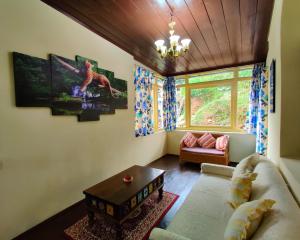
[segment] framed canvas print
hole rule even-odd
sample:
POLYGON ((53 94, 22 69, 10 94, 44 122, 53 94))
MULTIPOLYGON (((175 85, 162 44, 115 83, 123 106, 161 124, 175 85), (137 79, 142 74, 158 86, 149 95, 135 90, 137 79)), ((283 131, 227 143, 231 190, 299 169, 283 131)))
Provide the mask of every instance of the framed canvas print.
POLYGON ((116 109, 128 109, 127 81, 120 79, 114 77, 114 72, 99 68, 97 61, 77 55, 75 60, 66 58, 55 54, 50 54, 48 59, 43 59, 27 55, 20 53, 12 52, 15 85, 16 103, 17 107, 51 107, 52 115, 77 115, 79 121, 98 121, 101 114, 114 114, 116 109))
POLYGON ((275 103, 276 81, 276 61, 277 60, 273 59, 270 66, 270 111, 271 113, 275 113, 275 103))
POLYGON ((115 78, 114 78, 112 82, 112 87, 118 91, 118 95, 115 99, 114 97, 114 107, 117 109, 128 109, 128 100, 127 85, 127 81, 121 79, 115 78))
POLYGON ((51 81, 52 95, 52 102, 51 106, 53 115, 77 115, 82 113, 82 96, 77 96, 75 93, 75 88, 80 86, 83 80, 77 69, 77 62, 73 60, 62 57, 57 55, 52 54, 50 55, 51 63, 51 73, 52 77, 51 81))
POLYGON ((49 61, 40 58, 34 57, 16 52, 13 52, 13 64, 15 85, 16 103, 16 107, 50 107, 50 68, 49 61))

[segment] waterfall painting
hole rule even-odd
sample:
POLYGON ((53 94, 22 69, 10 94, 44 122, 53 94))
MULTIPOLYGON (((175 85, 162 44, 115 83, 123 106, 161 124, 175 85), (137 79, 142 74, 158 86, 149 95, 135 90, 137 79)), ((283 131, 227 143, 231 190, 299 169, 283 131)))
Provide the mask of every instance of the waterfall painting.
POLYGON ((14 52, 13 55, 16 103, 17 107, 51 107, 53 115, 77 115, 79 121, 92 121, 99 120, 101 114, 114 114, 116 109, 128 109, 127 90, 127 81, 115 77, 113 72, 98 68, 98 62, 81 56, 76 56, 75 60, 65 58, 57 55, 51 54, 49 60, 46 60, 14 52))

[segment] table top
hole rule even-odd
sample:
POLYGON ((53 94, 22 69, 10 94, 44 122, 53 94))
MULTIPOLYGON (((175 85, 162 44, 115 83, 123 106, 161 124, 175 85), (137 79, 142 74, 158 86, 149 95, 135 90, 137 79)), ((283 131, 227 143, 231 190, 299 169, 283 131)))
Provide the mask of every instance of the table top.
POLYGON ((154 180, 160 176, 164 174, 164 170, 157 169, 149 167, 135 165, 103 181, 85 190, 84 193, 105 201, 118 205, 122 204, 133 196, 154 180), (133 181, 130 183, 124 183, 122 178, 126 175, 133 176, 133 181))

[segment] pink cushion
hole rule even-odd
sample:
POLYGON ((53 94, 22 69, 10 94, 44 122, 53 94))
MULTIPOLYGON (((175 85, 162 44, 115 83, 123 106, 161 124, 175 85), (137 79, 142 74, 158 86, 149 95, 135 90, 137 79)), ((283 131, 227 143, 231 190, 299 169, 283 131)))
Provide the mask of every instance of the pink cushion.
POLYGON ((198 145, 204 148, 214 148, 216 143, 216 139, 213 137, 211 133, 206 133, 202 135, 197 141, 198 145))
POLYGON ((202 148, 198 147, 193 147, 195 148, 182 148, 183 151, 192 152, 199 153, 208 154, 217 155, 224 156, 224 151, 222 151, 215 149, 202 148))
POLYGON ((218 137, 216 141, 216 149, 219 150, 225 150, 227 146, 229 140, 229 136, 225 135, 224 136, 218 137))
POLYGON ((188 132, 185 136, 183 142, 184 140, 185 145, 190 148, 192 148, 196 146, 197 144, 197 138, 190 132, 188 132))

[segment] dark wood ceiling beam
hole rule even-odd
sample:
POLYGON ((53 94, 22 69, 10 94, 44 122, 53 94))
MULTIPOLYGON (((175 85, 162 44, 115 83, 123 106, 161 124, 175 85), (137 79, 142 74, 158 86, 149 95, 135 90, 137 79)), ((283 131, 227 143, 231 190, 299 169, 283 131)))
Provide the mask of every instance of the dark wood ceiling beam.
POLYGON ((255 33, 253 46, 252 50, 254 55, 254 58, 257 59, 262 58, 262 56, 266 56, 268 51, 268 36, 269 32, 266 28, 266 26, 270 26, 271 22, 273 6, 274 1, 272 0, 259 0, 257 9, 258 9, 256 20, 256 25, 255 29, 256 29, 255 33))
MULTIPOLYGON (((157 14, 157 19, 155 19, 161 23, 157 25, 160 27, 160 32, 163 33, 164 39, 169 39, 169 36, 164 35, 169 33, 169 29, 168 25, 170 21, 171 20, 162 13, 162 12, 167 13, 169 13, 169 8, 165 3, 162 8, 161 10, 159 7, 155 2, 148 2, 147 0, 147 3, 149 3, 151 9, 157 14)), ((185 62, 186 62, 184 66, 184 67, 189 66, 194 63, 195 64, 196 63, 196 59, 194 58, 192 54, 190 55, 186 55, 178 61, 175 67, 175 71, 177 71, 176 69, 177 65, 179 65, 183 58, 185 62)), ((166 71, 170 71, 169 69, 166 71)))
POLYGON ((220 1, 221 0, 203 0, 206 12, 207 12, 208 16, 214 32, 216 38, 220 49, 222 54, 223 59, 225 64, 231 64, 234 62, 233 61, 229 39, 227 27, 225 21, 224 13, 223 11, 223 7, 220 1))
POLYGON ((172 75, 210 70, 264 61, 267 55, 267 39, 272 13, 274 0, 158 0, 58 0, 41 0, 105 39, 111 42, 133 56, 136 60, 163 75, 172 75), (174 30, 182 37, 191 39, 190 49, 184 56, 177 58, 175 62, 169 58, 162 59, 156 50, 154 43, 157 39, 165 39, 168 43, 170 13, 174 9, 174 19, 177 24, 174 30))
POLYGON ((178 3, 172 0, 164 0, 166 1, 165 8, 169 8, 169 13, 164 11, 162 15, 165 19, 169 19, 169 14, 171 11, 170 7, 172 8, 174 12, 173 12, 176 24, 175 29, 175 33, 179 34, 182 38, 190 38, 191 40, 190 49, 188 53, 187 52, 187 56, 191 56, 192 59, 195 59, 193 63, 201 65, 204 67, 209 65, 209 59, 205 59, 202 52, 206 50, 201 48, 203 46, 199 46, 199 39, 195 38, 191 35, 187 29, 183 24, 184 18, 189 18, 191 14, 187 11, 185 11, 180 8, 180 9, 175 5, 178 3))
POLYGON ((240 0, 222 0, 224 15, 228 32, 229 39, 231 48, 232 49, 233 61, 236 62, 240 62, 242 58, 241 53, 242 44, 241 41, 241 34, 240 13, 240 8, 239 4, 240 0))
MULTIPOLYGON (((151 21, 147 21, 147 23, 143 29, 146 32, 152 32, 152 36, 151 37, 153 46, 154 46, 154 42, 159 39, 163 39, 165 40, 169 38, 168 33, 168 23, 164 23, 160 18, 156 10, 151 4, 151 2, 147 1, 145 3, 141 1, 134 1, 134 4, 140 9, 143 14, 144 19, 151 19, 151 21)), ((183 70, 185 65, 190 63, 188 59, 184 56, 184 57, 179 58, 177 62, 165 60, 172 68, 182 69, 183 70)), ((164 70, 168 71, 168 68, 164 70)))
POLYGON ((209 64, 210 66, 217 65, 222 65, 225 63, 224 62, 221 51, 218 44, 215 34, 208 15, 203 3, 201 0, 197 1, 193 0, 185 0, 185 3, 193 18, 196 26, 198 29, 209 52, 210 57, 214 62, 214 64, 209 64))
POLYGON ((176 76, 192 74, 200 73, 205 72, 212 71, 220 69, 224 69, 238 67, 250 65, 263 62, 265 61, 265 58, 264 58, 257 61, 242 62, 237 64, 231 64, 215 67, 205 68, 195 69, 191 71, 187 72, 178 72, 174 74, 170 75, 165 75, 168 76, 176 76))
POLYGON ((187 5, 184 1, 180 1, 180 2, 172 0, 168 0, 165 2, 168 2, 169 6, 173 7, 174 11, 174 15, 176 19, 176 22, 178 22, 178 28, 181 33, 192 40, 190 49, 191 51, 199 54, 199 57, 201 57, 205 63, 205 67, 216 65, 215 59, 213 58, 209 48, 208 47, 202 34, 199 30, 191 13, 187 5))
POLYGON ((241 21, 242 41, 242 61, 248 61, 253 58, 252 48, 253 40, 255 33, 255 25, 257 12, 257 0, 240 0, 240 9, 241 21))
MULTIPOLYGON (((110 18, 117 19, 116 12, 118 11, 109 12, 105 12, 105 8, 110 6, 97 5, 93 7, 97 9, 103 9, 100 15, 97 13, 89 13, 96 21, 96 23, 104 28, 107 27, 108 31, 111 29, 117 29, 118 37, 125 39, 127 43, 130 42, 136 42, 132 49, 135 55, 137 51, 141 55, 150 59, 153 61, 156 61, 157 64, 163 67, 165 65, 163 61, 159 58, 158 59, 158 54, 152 42, 151 42, 145 37, 140 37, 136 34, 136 30, 132 29, 132 25, 126 25, 126 21, 128 18, 125 12, 119 11, 118 12, 124 20, 120 22, 110 21, 110 18), (139 39, 139 41, 135 40, 139 39)), ((109 9, 115 9, 116 6, 113 6, 109 9)))
MULTIPOLYGON (((143 47, 138 49, 143 49, 146 55, 150 57, 152 55, 166 66, 166 62, 161 58, 156 50, 154 43, 156 39, 155 34, 157 30, 154 28, 149 29, 149 25, 151 25, 151 22, 147 21, 144 23, 144 27, 140 28, 140 19, 148 19, 147 14, 143 11, 135 4, 126 0, 122 0, 117 2, 111 1, 112 7, 110 8, 117 9, 110 14, 114 19, 121 18, 123 20, 117 22, 114 28, 120 30, 118 31, 123 31, 128 32, 128 38, 133 42, 131 43, 139 42, 143 43, 143 47), (126 24, 130 22, 133 24, 126 24)), ((102 5, 100 5, 101 9, 105 7, 102 5)))
POLYGON ((43 0, 44 2, 52 4, 50 5, 59 11, 60 11, 73 18, 77 22, 86 27, 107 40, 118 46, 130 54, 134 55, 135 59, 143 63, 147 66, 158 72, 164 71, 163 62, 157 63, 157 59, 154 55, 151 60, 151 55, 146 57, 143 52, 139 51, 133 53, 132 49, 130 47, 125 40, 127 38, 117 36, 111 32, 109 28, 105 25, 101 26, 93 21, 93 19, 90 19, 76 9, 66 3, 62 3, 62 1, 58 3, 54 0, 55 1, 49 0, 43 0), (66 8, 68 12, 63 11, 66 8), (154 61, 156 64, 152 65, 154 61))

